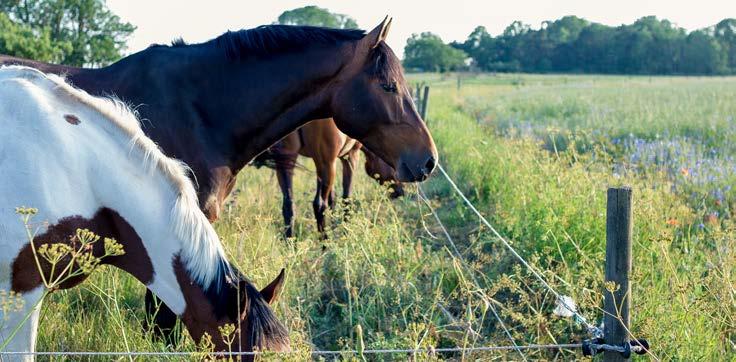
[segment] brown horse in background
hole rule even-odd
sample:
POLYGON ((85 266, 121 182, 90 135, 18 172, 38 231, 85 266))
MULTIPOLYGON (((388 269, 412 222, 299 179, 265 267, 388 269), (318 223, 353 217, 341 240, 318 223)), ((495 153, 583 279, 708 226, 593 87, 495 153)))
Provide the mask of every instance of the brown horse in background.
POLYGON ((366 172, 381 184, 389 184, 392 191, 390 196, 395 199, 403 195, 403 186, 397 179, 394 169, 365 148, 357 141, 340 132, 332 118, 313 121, 288 135, 262 154, 258 156, 254 162, 256 166, 266 165, 275 169, 283 197, 282 206, 282 213, 285 223, 285 237, 293 237, 294 217, 292 183, 298 155, 310 158, 314 161, 317 178, 317 186, 313 204, 313 208, 319 233, 325 236, 325 222, 324 213, 328 207, 332 209, 335 203, 334 187, 336 175, 336 159, 342 162, 342 199, 348 201, 352 192, 352 179, 359 160, 359 151, 363 150, 366 157, 365 168, 366 172))

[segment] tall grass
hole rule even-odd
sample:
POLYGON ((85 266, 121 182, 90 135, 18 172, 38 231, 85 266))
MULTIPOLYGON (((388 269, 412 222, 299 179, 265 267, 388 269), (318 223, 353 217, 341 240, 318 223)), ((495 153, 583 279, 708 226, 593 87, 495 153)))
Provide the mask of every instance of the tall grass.
MULTIPOLYGON (((526 99, 534 94, 536 105, 514 103, 523 109, 570 108, 581 114, 589 114, 591 106, 601 104, 578 99, 582 93, 565 94, 561 88, 576 87, 568 82, 556 85, 532 86, 488 86, 472 83, 458 91, 450 87, 437 87, 432 100, 431 126, 443 152, 444 161, 475 195, 477 200, 523 253, 539 261, 539 266, 554 272, 575 285, 571 292, 591 290, 595 300, 591 307, 600 306, 604 240, 604 196, 606 187, 623 184, 632 185, 635 197, 635 248, 633 294, 634 334, 647 336, 657 345, 655 353, 667 359, 732 359, 734 354, 734 318, 736 307, 734 276, 734 229, 729 213, 713 219, 712 214, 703 215, 699 204, 676 187, 671 175, 657 167, 640 169, 635 172, 615 172, 622 166, 629 166, 626 151, 612 152, 599 142, 593 142, 586 153, 580 153, 580 147, 546 148, 549 134, 508 135, 493 119, 507 117, 519 111, 506 111, 504 99, 526 99), (476 94, 484 94, 489 104, 485 118, 479 118, 467 101, 477 102, 476 94)), ((646 92, 655 85, 641 79, 625 80, 615 78, 607 81, 609 87, 626 84, 626 96, 620 95, 611 111, 625 120, 615 125, 571 120, 572 114, 561 117, 566 124, 559 125, 539 114, 520 112, 540 126, 558 126, 569 131, 581 130, 592 131, 619 128, 621 133, 632 133, 641 128, 641 133, 665 132, 667 121, 676 126, 693 122, 709 106, 722 105, 704 116, 723 121, 724 133, 733 128, 734 105, 717 96, 734 92, 736 86, 711 80, 654 79, 660 89, 672 87, 672 92, 646 92), (626 114, 642 113, 642 104, 651 104, 650 113, 659 115, 655 122, 627 118, 626 114), (715 99, 706 106, 690 99, 704 99, 697 96, 678 96, 677 85, 715 99), (683 104, 668 109, 665 104, 683 104)), ((714 142, 707 127, 694 123, 691 128, 700 130, 679 134, 704 142, 714 142)), ((624 91, 604 89, 600 92, 589 89, 587 98, 604 99, 607 93, 624 91)), ((734 208, 733 199, 724 199, 720 207, 730 211, 734 208)), ((565 140, 573 146, 578 139, 573 135, 565 140)), ((700 185, 704 188, 719 186, 713 182, 700 185)))
MULTIPOLYGON (((733 154, 727 138, 733 127, 735 85, 731 79, 508 75, 465 78, 459 91, 455 78, 434 75, 415 78, 432 84, 428 122, 440 150, 440 161, 482 211, 557 290, 574 298, 583 313, 597 323, 602 317, 606 187, 625 184, 634 187, 635 234, 632 315, 632 334, 649 339, 656 357, 668 360, 733 360, 736 353, 736 276, 736 232, 731 218, 732 198, 707 199, 713 182, 702 182, 693 190, 682 187, 685 177, 678 168, 631 161, 636 149, 621 145, 631 138, 649 142, 684 138, 697 149, 691 155, 705 159, 714 147, 725 157, 733 154)), ((344 221, 340 207, 330 215, 333 226, 328 242, 319 241, 310 208, 315 174, 301 170, 295 180, 297 215, 296 239, 281 239, 280 195, 272 171, 246 169, 240 177, 235 196, 216 226, 230 257, 259 287, 268 283, 282 267, 287 267, 287 287, 274 309, 290 330, 293 348, 304 352, 291 358, 302 361, 312 349, 355 349, 507 345, 511 343, 491 311, 497 311, 517 343, 564 343, 588 337, 583 328, 568 319, 554 316, 555 298, 524 270, 461 203, 438 175, 421 187, 429 196, 428 203, 420 202, 415 192, 401 201, 388 201, 385 190, 364 176, 358 177, 351 216, 344 221), (435 208, 463 257, 457 259, 427 207, 435 208)), ((43 305, 39 350, 156 351, 171 350, 144 334, 143 286, 118 271, 107 268, 76 289, 56 293, 43 305)), ((577 351, 532 351, 525 355, 532 360, 580 358, 577 351)), ((521 359, 516 353, 483 352, 467 356, 471 359, 521 359)), ((419 360, 463 358, 461 353, 416 356, 419 360)), ((175 350, 197 350, 185 333, 175 350)), ((405 360, 410 356, 399 354, 369 357, 378 360, 405 360)))

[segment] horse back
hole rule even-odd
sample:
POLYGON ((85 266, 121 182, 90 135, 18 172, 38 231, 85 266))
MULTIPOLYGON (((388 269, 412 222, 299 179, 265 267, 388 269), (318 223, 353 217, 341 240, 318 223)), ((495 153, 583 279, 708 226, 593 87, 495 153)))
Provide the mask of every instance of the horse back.
POLYGON ((48 73, 60 75, 68 75, 77 73, 83 68, 79 68, 62 65, 48 63, 22 58, 0 54, 0 66, 7 65, 17 65, 29 67, 37 69, 45 73, 48 73))
POLYGON ((323 119, 311 121, 300 129, 303 140, 300 154, 315 159, 333 160, 339 156, 349 139, 346 135, 339 130, 332 119, 323 119))
POLYGON ((22 229, 14 212, 15 207, 24 206, 39 208, 39 219, 53 223, 60 217, 94 211, 94 196, 88 192, 94 179, 91 174, 97 170, 90 167, 90 159, 98 157, 110 145, 101 140, 99 130, 88 110, 56 95, 52 88, 34 74, 16 72, 14 77, 5 67, 0 73, 0 130, 0 169, 4 171, 0 175, 0 221, 6 229, 16 227, 22 229))

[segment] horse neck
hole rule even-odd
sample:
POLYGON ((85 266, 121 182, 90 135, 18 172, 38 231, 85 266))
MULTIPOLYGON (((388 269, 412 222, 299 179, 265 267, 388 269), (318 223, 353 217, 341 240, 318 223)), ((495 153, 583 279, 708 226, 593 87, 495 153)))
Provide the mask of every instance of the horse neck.
MULTIPOLYGON (((200 282, 191 270, 191 262, 185 261, 185 243, 170 226, 173 221, 171 210, 176 198, 162 186, 163 191, 157 191, 150 187, 137 187, 135 192, 125 193, 130 200, 114 202, 121 211, 119 218, 130 224, 130 229, 135 230, 135 236, 142 245, 138 247, 128 239, 123 243, 126 254, 109 264, 120 268, 136 277, 172 311, 181 318, 192 337, 197 341, 206 333, 212 336, 218 336, 217 324, 226 311, 226 303, 234 293, 225 278, 226 269, 217 272, 223 274, 206 285, 200 282), (147 206, 136 209, 135 204, 147 206)), ((124 229, 118 228, 118 236, 126 237, 124 229)))
POLYGON ((136 277, 164 301, 177 314, 183 313, 186 306, 185 296, 179 285, 180 274, 184 273, 191 280, 196 281, 187 268, 177 272, 174 260, 183 259, 184 250, 190 241, 182 239, 175 231, 172 226, 176 220, 175 211, 177 202, 181 202, 178 192, 164 174, 159 169, 147 170, 142 161, 143 155, 135 156, 136 151, 118 147, 122 150, 114 160, 109 153, 106 162, 97 169, 99 174, 104 174, 106 179, 91 183, 102 206, 115 211, 115 216, 112 221, 115 225, 116 237, 121 238, 126 254, 111 263, 136 277))
POLYGON ((222 151, 232 168, 237 171, 259 153, 299 127, 314 119, 327 117, 331 93, 329 85, 343 67, 344 61, 335 56, 339 49, 318 49, 289 54, 277 55, 262 59, 230 60, 219 54, 215 58, 221 64, 213 66, 211 58, 207 58, 205 63, 192 63, 188 73, 208 75, 208 80, 198 82, 207 86, 192 85, 199 90, 198 105, 202 115, 217 124, 213 129, 215 139, 231 139, 230 148, 222 151))

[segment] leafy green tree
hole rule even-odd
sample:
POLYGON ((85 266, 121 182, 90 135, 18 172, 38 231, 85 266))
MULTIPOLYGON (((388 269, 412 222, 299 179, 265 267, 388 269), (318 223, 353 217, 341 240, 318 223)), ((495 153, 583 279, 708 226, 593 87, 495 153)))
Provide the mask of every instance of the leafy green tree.
POLYGON ((716 39, 708 35, 706 31, 698 30, 690 33, 687 37, 682 50, 682 59, 681 72, 691 74, 723 74, 728 72, 726 55, 716 39))
POLYGON ((566 16, 558 20, 551 22, 545 22, 545 25, 543 29, 547 34, 551 42, 558 44, 568 43, 576 40, 584 29, 591 24, 586 20, 575 16, 566 16))
POLYGON ((66 42, 54 42, 51 38, 50 32, 47 28, 40 32, 35 32, 27 26, 15 23, 5 13, 0 13, 0 53, 7 54, 49 62, 58 62, 62 60, 65 53, 70 52, 72 47, 70 43, 66 42))
POLYGON ((356 21, 347 15, 333 13, 326 9, 315 6, 306 6, 301 8, 285 11, 278 18, 277 24, 290 25, 305 25, 327 27, 334 28, 353 29, 358 28, 356 21))
POLYGON ((491 36, 488 32, 486 28, 482 26, 477 26, 464 43, 454 43, 452 46, 463 51, 472 58, 472 65, 481 70, 495 70, 496 66, 493 62, 498 60, 500 56, 501 47, 497 44, 500 40, 491 36))
POLYGON ((611 73, 613 69, 617 69, 617 64, 619 55, 616 48, 612 46, 616 33, 609 27, 601 24, 593 23, 581 31, 577 39, 572 43, 568 45, 564 45, 557 51, 557 57, 562 58, 557 63, 563 71, 575 71, 591 73, 611 73))
POLYGON ((670 74, 676 71, 679 60, 681 45, 686 36, 685 30, 677 27, 667 20, 660 20, 653 16, 648 16, 639 19, 633 24, 619 28, 617 32, 618 36, 616 41, 620 43, 616 45, 621 53, 620 66, 624 73, 670 74))
POLYGON ((732 71, 736 71, 736 19, 732 18, 723 20, 714 26, 711 32, 720 45, 728 60, 728 68, 732 71))
POLYGON ((519 21, 512 22, 499 36, 493 37, 482 27, 477 27, 464 43, 455 42, 451 45, 466 52, 472 59, 472 64, 480 69, 490 71, 561 72, 585 72, 641 74, 736 74, 736 19, 726 19, 711 27, 689 33, 667 20, 649 16, 638 19, 632 24, 613 27, 590 22, 574 16, 567 16, 555 21, 545 21, 539 29, 534 29, 519 21))
POLYGON ((121 21, 119 17, 108 10, 104 0, 0 0, 0 11, 5 12, 12 21, 23 26, 28 29, 37 37, 42 37, 47 33, 53 43, 64 50, 60 60, 61 63, 80 66, 85 65, 105 65, 120 58, 125 47, 126 41, 136 28, 129 23, 121 21), (70 48, 62 44, 71 44, 70 48))
POLYGON ((438 71, 442 72, 456 70, 464 67, 467 56, 465 52, 461 50, 444 43, 440 37, 429 32, 424 32, 419 35, 415 34, 407 40, 407 44, 404 51, 405 55, 404 66, 411 69, 419 69, 423 71, 438 71))

